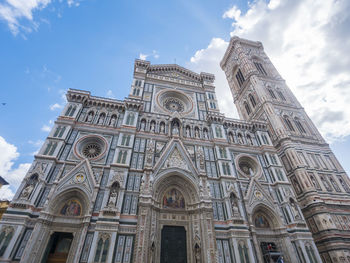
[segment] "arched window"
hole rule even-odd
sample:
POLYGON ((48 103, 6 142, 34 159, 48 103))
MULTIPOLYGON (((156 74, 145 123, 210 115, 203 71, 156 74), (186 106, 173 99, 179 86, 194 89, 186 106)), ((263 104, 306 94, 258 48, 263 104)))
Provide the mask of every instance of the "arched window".
POLYGON ((251 110, 247 102, 244 102, 244 106, 246 111, 249 116, 251 112, 251 110))
POLYGON ((101 263, 102 263, 106 262, 107 258, 108 251, 109 247, 109 237, 102 236, 99 240, 97 246, 94 262, 101 263))
POLYGON ((308 243, 306 243, 305 246, 305 248, 307 252, 308 257, 310 261, 310 263, 317 263, 317 260, 314 252, 313 249, 312 245, 308 243))
POLYGON ((296 125, 296 126, 298 129, 300 133, 306 133, 306 131, 303 126, 299 120, 300 119, 295 118, 294 121, 296 125))
POLYGON ((49 142, 47 145, 45 150, 43 154, 46 155, 51 155, 49 156, 53 155, 57 146, 57 142, 49 142))
POLYGON ((268 88, 268 91, 270 95, 273 99, 277 99, 275 94, 273 90, 270 88, 268 88))
POLYGON ((249 263, 250 261, 249 262, 248 250, 246 244, 242 242, 240 242, 238 246, 239 253, 240 257, 240 262, 243 263, 249 263))
POLYGON ((127 151, 125 151, 121 150, 120 152, 119 150, 117 161, 117 163, 121 163, 125 164, 127 156, 127 151))
POLYGON ((248 134, 247 136, 247 140, 249 143, 249 144, 253 146, 254 144, 251 136, 248 134))
POLYGON ((243 84, 245 80, 245 79, 240 69, 238 69, 236 74, 235 76, 238 83, 241 88, 243 84))
POLYGON ((290 131, 294 131, 295 133, 295 130, 292 124, 287 116, 284 116, 283 119, 286 125, 290 131))
POLYGON ((77 106, 74 106, 69 116, 72 117, 74 114, 77 108, 77 106))
POLYGON ((337 192, 341 192, 341 191, 338 185, 332 177, 330 174, 329 179, 332 185, 337 192))
POLYGON ((281 100, 286 101, 286 99, 283 94, 280 90, 277 90, 277 93, 281 100))
POLYGON ((254 62, 254 64, 259 72, 261 74, 267 76, 267 74, 262 64, 258 62, 254 62))
POLYGON ((331 192, 332 190, 332 188, 329 183, 323 175, 320 175, 320 178, 323 184, 327 191, 331 192))
POLYGON ((65 114, 65 116, 69 116, 72 110, 72 105, 70 105, 67 110, 65 114))
POLYGON ((251 103, 253 107, 254 109, 256 105, 256 102, 254 96, 252 94, 248 94, 250 95, 248 96, 251 103))
POLYGON ((4 227, 0 235, 0 256, 4 256, 3 255, 7 248, 12 238, 14 231, 13 227, 4 227))
POLYGON ((220 127, 218 126, 215 127, 216 137, 218 138, 222 138, 222 132, 220 127))
POLYGON ((133 125, 135 116, 134 117, 134 113, 129 113, 127 117, 126 124, 129 125, 133 125))

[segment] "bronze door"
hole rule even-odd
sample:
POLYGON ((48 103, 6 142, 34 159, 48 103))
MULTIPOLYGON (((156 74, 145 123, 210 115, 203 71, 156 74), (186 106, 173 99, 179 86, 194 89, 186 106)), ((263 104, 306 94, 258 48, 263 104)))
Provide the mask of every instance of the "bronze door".
POLYGON ((184 227, 174 226, 164 226, 162 230, 161 243, 161 258, 160 263, 187 263, 186 237, 186 232, 184 227))

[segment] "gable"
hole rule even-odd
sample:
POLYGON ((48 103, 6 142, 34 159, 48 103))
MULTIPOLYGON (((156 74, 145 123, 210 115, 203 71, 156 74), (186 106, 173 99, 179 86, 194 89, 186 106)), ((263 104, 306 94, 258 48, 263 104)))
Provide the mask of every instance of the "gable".
POLYGON ((58 184, 56 190, 57 193, 61 192, 69 188, 76 187, 80 188, 81 189, 89 195, 87 196, 92 196, 94 189, 96 185, 96 179, 94 176, 94 174, 88 159, 84 159, 86 160, 81 161, 78 165, 68 172, 64 177, 60 179, 58 184))
POLYGON ((165 170, 173 168, 181 170, 186 172, 190 174, 195 178, 199 175, 197 169, 193 163, 186 148, 179 139, 173 138, 167 145, 163 151, 160 157, 154 167, 154 174, 157 174, 165 170))

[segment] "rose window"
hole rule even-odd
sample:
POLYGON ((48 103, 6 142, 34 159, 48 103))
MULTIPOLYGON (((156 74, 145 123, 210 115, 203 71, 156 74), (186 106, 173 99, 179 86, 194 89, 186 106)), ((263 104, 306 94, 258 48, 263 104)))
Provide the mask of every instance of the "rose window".
POLYGON ((90 143, 86 145, 83 148, 82 152, 85 157, 90 158, 95 158, 100 155, 102 151, 101 146, 95 143, 90 143))
POLYGON ((176 98, 169 98, 165 100, 163 105, 166 109, 172 112, 183 112, 184 110, 184 106, 183 102, 176 98))
POLYGON ((162 90, 157 96, 157 104, 164 110, 169 113, 177 112, 181 114, 186 114, 192 111, 193 107, 193 104, 191 98, 184 93, 179 91, 171 90, 162 90))
POLYGON ((261 173, 261 170, 259 165, 255 159, 248 156, 242 156, 238 158, 237 165, 239 169, 238 169, 241 173, 242 174, 246 176, 256 176, 256 175, 261 173))
POLYGON ((93 160, 100 159, 98 158, 102 157, 106 150, 107 143, 103 137, 97 136, 86 136, 82 138, 76 143, 74 150, 76 154, 79 158, 87 158, 93 160))

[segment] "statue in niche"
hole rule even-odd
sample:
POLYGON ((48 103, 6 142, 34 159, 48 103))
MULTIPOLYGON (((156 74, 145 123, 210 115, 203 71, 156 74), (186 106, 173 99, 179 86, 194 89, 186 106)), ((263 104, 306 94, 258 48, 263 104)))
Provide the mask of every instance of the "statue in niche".
POLYGON ((234 193, 231 193, 230 196, 230 200, 232 212, 232 217, 235 216, 235 212, 237 212, 237 214, 239 213, 238 204, 237 198, 234 193))
POLYGON ((150 124, 150 132, 155 132, 155 122, 152 121, 150 124))
POLYGON ((199 243, 196 243, 194 248, 195 262, 195 263, 199 263, 201 262, 200 257, 201 253, 201 249, 199 245, 197 244, 199 243))
POLYGON ((179 124, 176 122, 173 123, 172 131, 172 135, 178 135, 179 133, 179 124))
POLYGON ((102 113, 99 118, 98 123, 99 125, 103 125, 105 117, 104 113, 103 115, 102 113))
POLYGON ((38 175, 37 174, 33 174, 27 182, 22 192, 20 197, 26 199, 28 199, 33 191, 37 183, 38 179, 38 175))
POLYGON ((197 128, 195 128, 195 138, 200 138, 199 131, 199 129, 197 128))
POLYGON ((238 142, 239 144, 243 144, 243 139, 241 134, 238 134, 238 142))
POLYGON ((119 184, 118 182, 114 182, 111 187, 108 203, 108 206, 111 207, 115 207, 117 202, 119 188, 119 184))
POLYGON ((205 139, 208 139, 208 133, 207 129, 204 129, 203 131, 203 135, 205 139))
POLYGON ((253 146, 254 144, 253 145, 253 141, 251 137, 251 136, 248 135, 247 138, 248 138, 249 144, 253 146))
POLYGON ((142 119, 140 127, 140 131, 145 131, 145 127, 146 123, 144 119, 143 121, 142 119))
POLYGON ((299 211, 297 205, 297 204, 292 197, 291 199, 290 197, 290 203, 293 210, 295 220, 296 219, 300 219, 300 216, 299 211))
POLYGON ((232 133, 230 131, 229 135, 229 139, 231 143, 234 143, 234 137, 232 133))
POLYGON ((109 126, 110 126, 114 127, 116 122, 116 117, 114 114, 111 118, 109 126))
POLYGON ((191 136, 190 133, 190 128, 188 125, 186 128, 186 137, 190 137, 191 136))
POLYGON ((165 124, 162 122, 160 125, 160 133, 165 133, 165 124))
POLYGON ((92 111, 90 112, 89 113, 86 120, 87 122, 91 122, 93 118, 93 112, 92 111))

